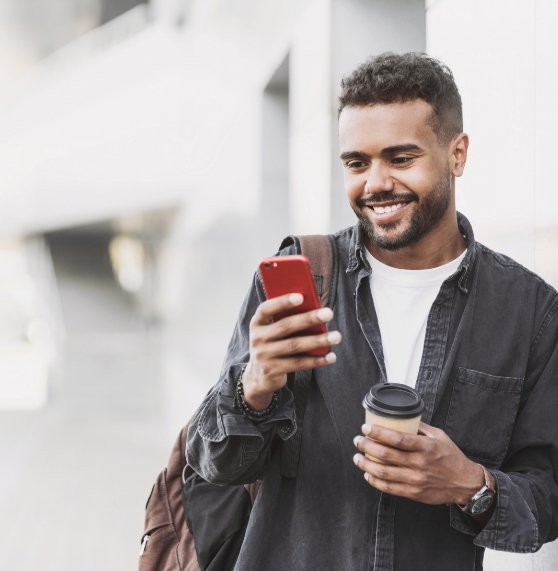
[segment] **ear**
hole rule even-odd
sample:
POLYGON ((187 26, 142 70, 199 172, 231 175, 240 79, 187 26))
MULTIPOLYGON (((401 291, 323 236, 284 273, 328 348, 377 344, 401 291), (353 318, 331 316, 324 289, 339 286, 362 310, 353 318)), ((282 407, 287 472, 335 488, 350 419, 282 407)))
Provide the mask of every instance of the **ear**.
POLYGON ((466 162, 469 143, 469 136, 465 133, 461 133, 450 143, 450 168, 453 175, 459 177, 463 174, 466 162))

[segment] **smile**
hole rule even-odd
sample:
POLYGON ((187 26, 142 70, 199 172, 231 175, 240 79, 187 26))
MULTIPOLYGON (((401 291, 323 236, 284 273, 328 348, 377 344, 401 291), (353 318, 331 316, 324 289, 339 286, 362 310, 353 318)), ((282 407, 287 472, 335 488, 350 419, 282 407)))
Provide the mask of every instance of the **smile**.
POLYGON ((373 218, 379 222, 391 222, 399 218, 413 201, 393 201, 391 202, 385 202, 376 204, 372 204, 367 206, 371 212, 373 218))
POLYGON ((394 204, 385 206, 372 206, 372 207, 376 213, 381 214, 392 212, 396 211, 397 210, 403 206, 407 202, 399 202, 394 204))

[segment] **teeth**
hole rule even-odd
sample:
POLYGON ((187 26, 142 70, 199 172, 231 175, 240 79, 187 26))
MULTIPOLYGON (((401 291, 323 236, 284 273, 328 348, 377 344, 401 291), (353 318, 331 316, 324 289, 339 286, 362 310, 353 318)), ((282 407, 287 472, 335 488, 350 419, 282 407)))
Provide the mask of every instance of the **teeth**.
POLYGON ((403 203, 395 203, 397 204, 389 205, 384 207, 380 206, 375 206, 373 207, 375 212, 380 214, 392 212, 396 210, 397 210, 403 206, 403 203))

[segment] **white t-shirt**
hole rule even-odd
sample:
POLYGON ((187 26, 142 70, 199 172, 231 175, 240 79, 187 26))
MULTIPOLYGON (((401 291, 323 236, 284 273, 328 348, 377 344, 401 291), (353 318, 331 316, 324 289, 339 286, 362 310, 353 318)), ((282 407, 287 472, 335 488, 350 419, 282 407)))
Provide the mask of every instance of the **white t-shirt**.
POLYGON ((365 249, 367 259, 371 266, 370 285, 380 330, 388 382, 404 384, 415 387, 422 356, 428 317, 431 307, 439 292, 442 283, 456 271, 465 254, 466 250, 457 258, 449 263, 432 269, 418 270, 397 269, 386 265, 377 260, 365 249))

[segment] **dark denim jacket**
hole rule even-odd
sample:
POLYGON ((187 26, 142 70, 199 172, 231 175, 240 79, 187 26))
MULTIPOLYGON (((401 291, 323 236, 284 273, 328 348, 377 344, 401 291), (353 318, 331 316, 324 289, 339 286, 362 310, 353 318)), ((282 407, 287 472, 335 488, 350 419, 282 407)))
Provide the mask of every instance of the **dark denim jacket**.
POLYGON ((365 419, 361 401, 372 385, 385 380, 382 345, 368 279, 371 270, 365 258, 358 225, 335 234, 340 256, 338 298, 330 328, 340 330, 344 341, 335 348, 337 363, 314 371, 305 415, 298 478, 280 476, 281 441, 292 436, 295 420, 292 392, 286 387, 280 392, 280 406, 273 418, 256 427, 234 407, 234 387, 249 354, 248 324, 257 306, 266 298, 257 275, 241 310, 219 382, 204 401, 189 432, 187 455, 189 463, 204 479, 220 484, 240 484, 264 477, 236 567, 237 571, 393 570, 466 571, 482 569, 484 547, 520 553, 535 551, 558 536, 558 349, 558 294, 550 285, 515 262, 475 242, 469 221, 459 214, 459 225, 468 242, 467 253, 456 273, 444 282, 429 314, 423 355, 416 385, 427 406, 422 420, 445 431, 468 457, 485 465, 494 475, 498 488, 495 514, 482 530, 455 506, 432 506, 384 494, 369 486, 351 459, 356 451, 353 441, 365 419))

